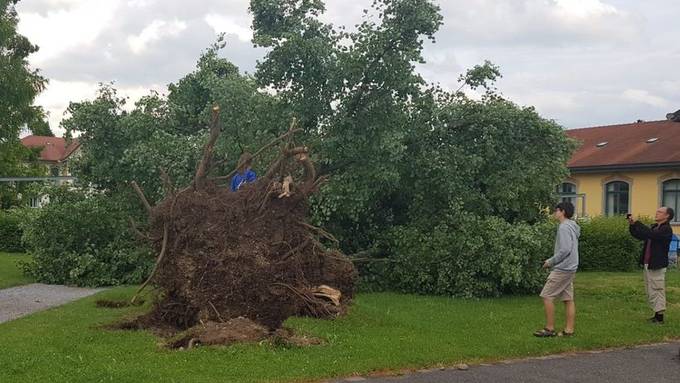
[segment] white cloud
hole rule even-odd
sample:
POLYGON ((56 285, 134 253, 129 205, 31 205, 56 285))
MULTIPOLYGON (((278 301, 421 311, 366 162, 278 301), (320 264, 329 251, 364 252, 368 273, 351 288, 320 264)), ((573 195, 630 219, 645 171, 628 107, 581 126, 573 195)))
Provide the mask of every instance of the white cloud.
POLYGON ((71 49, 92 43, 110 24, 119 6, 119 1, 115 0, 52 0, 48 2, 57 9, 49 10, 44 14, 36 12, 21 13, 18 29, 20 33, 28 37, 32 42, 40 47, 39 51, 31 57, 32 64, 39 66, 71 49))
POLYGON ((162 20, 154 20, 137 35, 130 35, 128 38, 128 44, 132 52, 136 54, 142 54, 150 43, 158 42, 165 37, 173 37, 178 35, 187 28, 186 22, 176 19, 169 22, 162 20))
POLYGON ((544 46, 559 46, 579 44, 591 44, 629 41, 637 37, 638 27, 631 15, 599 0, 518 0, 508 1, 486 0, 449 0, 441 3, 445 21, 440 37, 454 41, 459 45, 472 46, 482 44, 495 44, 500 46, 510 44, 522 44, 544 46))
POLYGON ((137 8, 145 8, 153 5, 158 1, 156 0, 128 0, 126 4, 130 7, 137 8))
POLYGON ((604 3, 599 0, 555 0, 557 7, 556 11, 558 15, 569 18, 576 19, 585 19, 593 17, 598 17, 610 15, 618 15, 620 12, 615 6, 604 3))
MULTIPOLYGON (((65 81, 51 80, 46 90, 37 97, 36 104, 43 106, 49 114, 48 120, 53 131, 57 136, 63 135, 64 131, 60 125, 70 102, 77 102, 94 99, 97 94, 98 84, 93 82, 73 81, 65 81)), ((160 93, 167 91, 167 87, 159 84, 149 84, 129 87, 116 87, 118 91, 119 96, 128 98, 128 102, 125 106, 125 110, 130 110, 134 107, 134 103, 142 97, 149 94, 153 90, 158 91, 160 93)))
POLYGON ((217 33, 225 33, 228 35, 233 35, 237 36, 239 40, 246 42, 250 41, 253 37, 253 33, 250 27, 239 25, 233 17, 226 16, 218 14, 213 13, 205 15, 204 21, 217 33))
POLYGON ((36 104, 41 105, 48 112, 50 125, 55 134, 59 136, 63 134, 63 130, 59 126, 70 100, 78 100, 94 98, 98 84, 87 82, 67 82, 55 80, 51 80, 46 90, 40 94, 36 100, 36 104))
MULTIPOLYGON (((576 127, 663 118, 666 113, 680 107, 679 83, 675 75, 680 64, 680 50, 675 39, 680 33, 677 17, 680 12, 680 0, 433 0, 441 6, 444 22, 434 45, 426 43, 424 53, 428 63, 416 67, 428 81, 436 82, 449 89, 458 89, 457 78, 466 69, 487 59, 499 65, 504 76, 497 84, 501 92, 520 104, 534 105, 544 117, 553 118, 569 127, 576 127)), ((23 0, 18 3, 20 30, 41 47, 41 52, 29 58, 32 65, 41 69, 52 82, 48 91, 38 99, 38 104, 49 104, 52 124, 56 127, 68 102, 94 97, 97 82, 114 80, 122 93, 143 94, 151 86, 175 81, 191 71, 201 51, 215 41, 216 33, 227 32, 229 45, 221 54, 244 69, 251 71, 267 50, 252 48, 248 0, 200 0, 187 5, 186 0, 23 0), (182 20, 187 28, 172 37, 174 20, 182 20), (143 31, 158 20, 164 20, 166 25, 143 31)), ((321 19, 354 30, 353 25, 362 21, 362 9, 370 6, 371 0, 324 0, 328 11, 321 19)))
POLYGON ((630 101, 641 103, 656 107, 663 108, 670 108, 673 104, 668 100, 662 97, 654 95, 649 92, 645 90, 637 89, 626 89, 622 94, 624 98, 630 101))

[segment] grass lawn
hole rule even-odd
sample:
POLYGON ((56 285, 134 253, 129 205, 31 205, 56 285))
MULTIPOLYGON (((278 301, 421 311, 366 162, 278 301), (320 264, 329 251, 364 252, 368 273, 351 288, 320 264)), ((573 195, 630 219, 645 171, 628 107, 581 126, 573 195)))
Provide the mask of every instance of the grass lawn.
POLYGON ((29 278, 24 276, 17 263, 21 260, 27 260, 27 256, 23 254, 13 254, 0 252, 0 289, 33 282, 29 278))
POLYGON ((363 294, 358 296, 349 315, 334 321, 295 319, 287 323, 302 332, 324 338, 326 345, 289 349, 267 345, 236 346, 225 348, 199 348, 188 351, 170 351, 159 348, 157 338, 146 332, 105 331, 98 327, 125 316, 139 312, 140 308, 110 309, 96 308, 93 302, 98 298, 128 298, 134 288, 116 288, 68 305, 0 325, 0 382, 263 382, 306 381, 374 372, 487 361, 655 342, 680 338, 680 271, 671 271, 667 276, 669 306, 666 326, 657 326, 644 322, 650 313, 645 304, 641 273, 579 273, 576 280, 577 314, 577 337, 570 339, 536 339, 531 333, 542 326, 542 307, 538 297, 515 297, 477 301, 392 294, 363 294))

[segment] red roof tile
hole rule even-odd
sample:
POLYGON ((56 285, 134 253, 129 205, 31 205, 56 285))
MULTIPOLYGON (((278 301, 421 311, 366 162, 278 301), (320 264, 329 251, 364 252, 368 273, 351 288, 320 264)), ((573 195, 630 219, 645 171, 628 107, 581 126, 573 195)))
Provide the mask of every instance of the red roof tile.
POLYGON ((657 164, 680 163, 680 122, 663 120, 626 124, 567 130, 567 135, 579 141, 581 144, 568 163, 568 168, 585 168, 605 166, 616 167, 657 164), (655 142, 650 143, 646 140, 657 138, 655 142), (596 146, 604 142, 608 143, 601 147, 596 146))
POLYGON ((40 159, 44 161, 55 162, 63 161, 75 151, 80 145, 77 139, 72 140, 68 146, 66 143, 66 139, 59 137, 37 136, 31 135, 20 139, 23 145, 30 148, 41 147, 43 148, 40 154, 40 159))

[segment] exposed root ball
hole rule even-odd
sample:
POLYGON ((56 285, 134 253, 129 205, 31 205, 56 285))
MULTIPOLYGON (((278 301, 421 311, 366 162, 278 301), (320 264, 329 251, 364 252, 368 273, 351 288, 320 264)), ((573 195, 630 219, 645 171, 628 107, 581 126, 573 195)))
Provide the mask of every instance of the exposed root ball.
MULTIPOLYGON (((308 223, 308 197, 320 184, 304 147, 294 148, 287 146, 262 178, 251 184, 243 185, 237 193, 217 185, 205 177, 210 164, 200 163, 193 185, 178 192, 171 191, 155 208, 144 202, 150 214, 150 235, 160 256, 150 282, 160 289, 160 295, 151 313, 139 318, 137 325, 129 324, 128 328, 149 327, 160 329, 172 328, 183 331, 195 326, 198 332, 178 340, 174 347, 189 347, 190 339, 205 344, 223 344, 238 340, 241 335, 253 340, 270 335, 290 316, 301 315, 328 318, 342 313, 353 296, 356 271, 351 261, 339 251, 330 249, 323 244, 336 241, 332 235, 308 223)), ((210 140, 205 149, 204 161, 208 162, 216 134, 213 126, 210 140)), ((137 191, 145 202, 142 190, 137 191)))
POLYGON ((153 209, 153 234, 158 238, 162 238, 165 224, 169 224, 166 254, 154 278, 154 284, 161 288, 162 298, 155 307, 157 318, 180 329, 188 328, 200 322, 222 322, 242 316, 273 329, 280 327, 284 320, 293 315, 309 315, 317 317, 331 317, 341 312, 343 306, 352 298, 356 272, 350 260, 337 251, 329 251, 318 240, 318 233, 306 223, 307 207, 306 196, 300 192, 282 199, 270 192, 271 184, 264 179, 235 192, 213 186, 200 191, 188 191, 167 199, 153 209), (332 298, 317 292, 322 285, 336 289, 341 293, 337 306, 332 298))

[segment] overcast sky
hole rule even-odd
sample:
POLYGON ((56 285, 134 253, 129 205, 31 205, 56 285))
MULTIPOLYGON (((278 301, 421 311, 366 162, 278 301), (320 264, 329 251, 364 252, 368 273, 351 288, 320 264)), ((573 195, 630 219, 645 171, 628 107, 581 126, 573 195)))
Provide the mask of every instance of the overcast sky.
MULTIPOLYGON (((534 105, 542 115, 570 128, 665 118, 665 114, 680 108, 680 0, 439 0, 445 22, 437 36, 437 43, 426 47, 425 56, 428 63, 418 67, 425 78, 449 88, 456 88, 456 79, 464 69, 488 59, 500 66, 504 76, 497 86, 505 96, 522 105, 534 105)), ((57 134, 62 132, 58 125, 69 102, 93 98, 98 83, 114 81, 122 93, 136 99, 153 89, 163 92, 166 86, 192 70, 201 51, 214 42, 218 33, 226 32, 228 44, 223 54, 244 71, 252 72, 263 51, 252 47, 248 0, 21 0, 18 6, 20 18, 19 30, 41 48, 29 61, 50 79, 49 87, 36 101, 50 112, 50 123, 57 134)), ((361 20, 363 8, 370 6, 371 0, 327 0, 326 21, 351 26, 361 20)))

